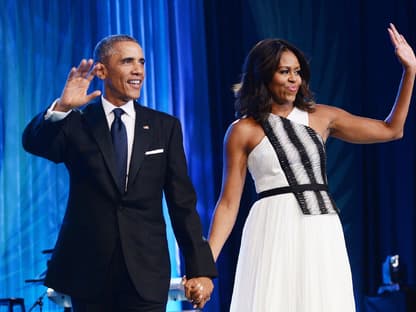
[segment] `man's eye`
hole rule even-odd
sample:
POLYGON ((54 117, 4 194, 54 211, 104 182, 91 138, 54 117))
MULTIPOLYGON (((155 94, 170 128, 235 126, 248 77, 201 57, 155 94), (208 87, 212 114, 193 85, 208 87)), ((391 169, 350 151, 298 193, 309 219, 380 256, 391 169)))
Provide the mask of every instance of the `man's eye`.
POLYGON ((128 64, 133 62, 133 59, 129 58, 124 59, 122 60, 122 64, 128 64))

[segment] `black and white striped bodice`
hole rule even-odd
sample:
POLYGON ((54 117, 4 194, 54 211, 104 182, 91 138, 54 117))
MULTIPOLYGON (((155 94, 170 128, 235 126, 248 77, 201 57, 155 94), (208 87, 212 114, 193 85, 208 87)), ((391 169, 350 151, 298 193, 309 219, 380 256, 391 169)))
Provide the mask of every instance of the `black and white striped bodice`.
MULTIPOLYGON (((271 183, 269 188, 262 186, 257 188, 260 198, 287 193, 293 193, 301 209, 304 214, 320 214, 337 213, 338 211, 328 191, 326 171, 326 158, 324 142, 320 136, 310 127, 290 120, 282 117, 271 114, 266 122, 262 125, 277 157, 279 164, 273 164, 281 167, 282 175, 276 175, 276 179, 285 180, 278 183, 271 183)), ((298 110, 298 114, 302 115, 308 113, 298 110)), ((253 176, 255 180, 258 178, 253 176)), ((273 181, 269 178, 269 182, 273 181)))

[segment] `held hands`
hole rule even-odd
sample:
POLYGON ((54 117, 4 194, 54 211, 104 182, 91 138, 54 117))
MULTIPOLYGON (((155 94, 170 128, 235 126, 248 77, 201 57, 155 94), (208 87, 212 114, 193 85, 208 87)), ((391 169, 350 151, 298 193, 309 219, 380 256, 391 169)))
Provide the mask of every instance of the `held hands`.
POLYGON ((185 295, 188 299, 188 300, 192 302, 194 308, 203 308, 210 299, 211 294, 213 290, 214 286, 211 278, 205 277, 197 277, 187 280, 184 275, 182 282, 184 286, 185 290, 185 295))
POLYGON ((391 41, 393 46, 394 46, 396 55, 403 66, 405 70, 409 70, 415 73, 416 71, 416 58, 413 50, 407 42, 402 34, 399 33, 394 25, 390 23, 388 30, 391 41))
POLYGON ((68 77, 60 98, 56 105, 54 109, 58 111, 68 111, 73 108, 76 108, 85 104, 90 101, 94 98, 101 95, 101 91, 97 90, 91 93, 92 94, 87 94, 87 91, 92 80, 96 74, 96 70, 95 65, 93 68, 93 60, 91 59, 87 60, 83 59, 80 63, 77 68, 73 67, 69 73, 68 77))

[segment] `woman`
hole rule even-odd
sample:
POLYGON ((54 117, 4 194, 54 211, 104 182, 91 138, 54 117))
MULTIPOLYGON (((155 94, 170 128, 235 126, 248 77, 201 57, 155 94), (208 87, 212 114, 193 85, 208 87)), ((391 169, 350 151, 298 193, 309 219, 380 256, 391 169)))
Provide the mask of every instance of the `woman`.
POLYGON ((312 312, 355 311, 351 273, 338 211, 328 191, 325 169, 325 153, 324 144, 329 136, 355 143, 370 143, 391 141, 402 137, 404 124, 409 108, 416 70, 416 59, 412 49, 391 23, 388 32, 397 56, 403 67, 403 75, 397 97, 390 114, 384 121, 355 116, 341 109, 314 103, 309 88, 309 67, 303 55, 297 48, 282 40, 269 39, 259 42, 247 56, 241 82, 236 87, 236 110, 240 118, 229 127, 226 135, 222 192, 218 201, 211 226, 209 242, 216 260, 234 225, 238 211, 247 169, 253 177, 259 198, 252 207, 244 227, 230 311, 281 311, 312 312))

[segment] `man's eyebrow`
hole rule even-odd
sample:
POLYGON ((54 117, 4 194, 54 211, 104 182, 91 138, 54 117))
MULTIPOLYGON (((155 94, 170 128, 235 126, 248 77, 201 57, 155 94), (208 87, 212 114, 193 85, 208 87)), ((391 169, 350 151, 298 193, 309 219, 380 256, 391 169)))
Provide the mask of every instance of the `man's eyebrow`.
POLYGON ((134 57, 132 57, 128 56, 128 57, 121 58, 122 61, 129 61, 134 60, 134 57))
MULTIPOLYGON (((127 56, 129 57, 125 57, 120 60, 122 61, 134 61, 135 59, 135 57, 133 57, 127 56)), ((140 57, 142 58, 139 58, 139 62, 145 63, 143 62, 145 62, 145 58, 144 57, 140 57)))

